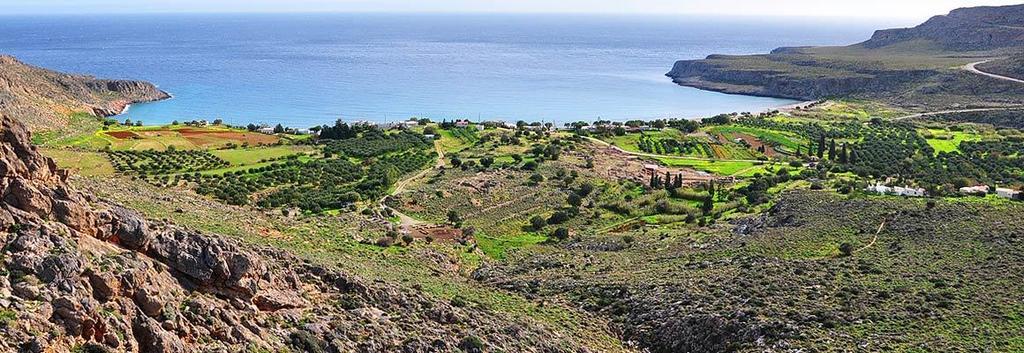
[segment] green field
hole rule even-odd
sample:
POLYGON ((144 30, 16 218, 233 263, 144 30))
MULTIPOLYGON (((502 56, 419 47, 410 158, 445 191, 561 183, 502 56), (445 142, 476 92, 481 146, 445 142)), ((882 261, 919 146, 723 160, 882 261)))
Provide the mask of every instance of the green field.
POLYGON ((630 152, 644 152, 639 149, 639 143, 642 136, 646 136, 656 140, 669 139, 681 140, 685 138, 685 136, 681 131, 670 128, 666 128, 659 131, 647 131, 640 133, 629 133, 619 136, 615 136, 603 137, 602 140, 630 152))
POLYGON ((229 162, 233 166, 240 166, 251 165, 290 155, 311 152, 316 149, 309 146, 291 146, 285 145, 283 146, 277 146, 261 148, 243 148, 216 150, 209 151, 214 155, 229 162))
POLYGON ((42 148, 41 152, 48 157, 53 158, 59 167, 75 171, 78 174, 91 177, 96 176, 109 176, 114 174, 115 170, 105 155, 99 152, 89 152, 64 149, 42 148))
POLYGON ((929 145, 934 149, 936 153, 941 152, 953 152, 958 151, 961 142, 968 141, 978 141, 982 139, 981 135, 968 132, 956 131, 950 131, 938 129, 927 129, 928 133, 934 138, 928 138, 926 139, 929 145))
POLYGON ((763 166, 756 162, 750 161, 709 160, 688 159, 684 158, 660 157, 656 159, 667 166, 678 167, 688 167, 715 174, 729 176, 740 176, 742 175, 735 175, 739 173, 744 174, 751 169, 763 169, 763 166))
POLYGON ((776 144, 784 147, 790 151, 794 151, 800 146, 806 144, 796 134, 742 126, 728 125, 730 126, 720 126, 709 129, 711 132, 724 134, 731 133, 738 133, 747 134, 753 136, 767 144, 776 144))

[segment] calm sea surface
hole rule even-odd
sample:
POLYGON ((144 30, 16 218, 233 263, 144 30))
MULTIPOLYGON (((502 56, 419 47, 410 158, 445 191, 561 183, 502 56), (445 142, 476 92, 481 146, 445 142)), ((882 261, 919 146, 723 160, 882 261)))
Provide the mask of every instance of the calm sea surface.
POLYGON ((701 116, 723 112, 760 110, 789 103, 785 100, 720 94, 676 86, 664 75, 677 59, 701 58, 711 53, 740 54, 764 52, 779 46, 847 44, 868 38, 874 29, 891 24, 830 20, 815 20, 647 16, 643 17, 544 15, 268 14, 142 15, 51 17, 0 17, 0 51, 39 66, 106 77, 150 80, 175 96, 169 101, 133 106, 125 116, 152 124, 181 120, 222 118, 231 123, 268 122, 303 127, 329 122, 336 119, 385 121, 425 115, 436 119, 459 117, 491 119, 559 121, 701 116))

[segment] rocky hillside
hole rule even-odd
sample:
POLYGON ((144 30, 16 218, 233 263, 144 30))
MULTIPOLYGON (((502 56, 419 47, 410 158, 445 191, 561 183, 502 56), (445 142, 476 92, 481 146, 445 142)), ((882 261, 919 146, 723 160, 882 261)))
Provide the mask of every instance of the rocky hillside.
POLYGON ((148 221, 132 210, 80 193, 67 185, 67 172, 57 169, 53 161, 37 153, 23 124, 0 116, 0 249, 0 352, 217 352, 258 351, 334 352, 437 351, 576 351, 572 344, 566 343, 537 323, 513 319, 486 310, 439 301, 414 290, 372 282, 271 249, 250 247, 213 234, 203 234, 159 221, 148 221))
POLYGON ((626 339, 633 340, 651 352, 906 352, 910 351, 963 352, 973 351, 1020 352, 1024 345, 1019 339, 1024 258, 1022 204, 991 204, 970 200, 942 200, 930 207, 925 201, 891 198, 845 197, 833 192, 804 190, 784 193, 770 210, 763 215, 698 230, 649 231, 645 229, 604 236, 589 236, 559 245, 560 249, 524 254, 503 263, 481 267, 473 276, 481 281, 510 290, 569 303, 611 318, 626 339), (845 257, 839 249, 845 243, 853 247, 845 257))
POLYGON ((870 40, 862 44, 869 48, 876 48, 914 40, 925 40, 937 43, 947 50, 962 51, 984 50, 1024 46, 1024 5, 1013 5, 1011 6, 963 8, 951 11, 948 15, 934 17, 919 26, 903 29, 890 29, 877 31, 870 40))
POLYGON ((47 130, 62 127, 68 123, 68 115, 75 113, 85 113, 97 116, 107 116, 119 114, 128 104, 166 99, 170 96, 150 83, 141 81, 113 80, 99 79, 90 76, 66 74, 28 65, 10 56, 0 56, 0 112, 23 122, 32 130, 47 130))
POLYGON ((864 98, 884 101, 901 107, 925 109, 965 105, 995 105, 1024 103, 1024 86, 966 73, 959 68, 969 63, 1006 56, 1024 45, 1024 5, 959 9, 946 16, 938 16, 917 27, 879 31, 869 41, 845 47, 817 47, 779 48, 768 54, 736 56, 712 55, 702 60, 679 60, 667 75, 681 85, 722 92, 807 100, 841 97, 864 98))

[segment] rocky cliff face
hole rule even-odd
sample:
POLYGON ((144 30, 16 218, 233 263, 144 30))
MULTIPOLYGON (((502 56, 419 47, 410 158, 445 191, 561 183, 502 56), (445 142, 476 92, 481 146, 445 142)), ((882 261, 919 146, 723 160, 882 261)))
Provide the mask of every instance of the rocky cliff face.
POLYGON ((909 108, 961 105, 986 105, 1019 104, 1023 102, 1024 87, 1001 82, 992 78, 963 75, 957 68, 979 58, 993 58, 1007 55, 1024 46, 1024 5, 959 9, 945 16, 937 16, 915 28, 878 31, 871 40, 858 44, 844 47, 815 47, 779 48, 768 54, 740 56, 711 55, 702 60, 684 60, 676 62, 667 76, 680 85, 721 92, 809 100, 843 97, 874 99, 909 108))
POLYGON ((67 115, 74 113, 86 113, 98 116, 107 116, 119 114, 128 104, 166 99, 169 95, 148 82, 136 81, 98 79, 90 76, 66 74, 40 68, 25 64, 10 56, 0 56, 0 112, 23 122, 32 130, 57 128, 67 124, 67 115))
MULTIPOLYGON (((785 98, 800 100, 814 100, 831 97, 855 95, 889 91, 896 87, 906 86, 916 81, 933 76, 937 72, 930 70, 874 70, 870 69, 846 71, 844 75, 837 75, 829 77, 817 76, 790 75, 788 70, 778 69, 737 69, 728 63, 729 57, 713 55, 704 60, 688 60, 676 62, 670 72, 666 74, 677 84, 719 92, 785 98)), ((812 70, 817 63, 812 58, 806 57, 798 60, 800 64, 812 70)), ((780 56, 793 57, 793 54, 774 54, 764 55, 769 60, 789 60, 780 56)))
POLYGON ((457 307, 415 291, 371 282, 270 249, 254 248, 214 235, 202 234, 165 223, 148 221, 133 211, 82 194, 66 185, 67 174, 31 146, 26 128, 12 119, 0 116, 0 336, 0 352, 64 352, 82 350, 90 352, 202 352, 277 351, 287 347, 295 351, 316 352, 455 351, 562 351, 571 348, 538 324, 513 319, 480 309, 457 307))
POLYGON ((962 51, 985 50, 1024 46, 1024 5, 1014 5, 1010 6, 962 8, 955 10, 944 16, 935 16, 924 23, 913 28, 878 30, 871 39, 863 43, 866 47, 877 48, 913 40, 927 40, 938 44, 948 50, 962 51))

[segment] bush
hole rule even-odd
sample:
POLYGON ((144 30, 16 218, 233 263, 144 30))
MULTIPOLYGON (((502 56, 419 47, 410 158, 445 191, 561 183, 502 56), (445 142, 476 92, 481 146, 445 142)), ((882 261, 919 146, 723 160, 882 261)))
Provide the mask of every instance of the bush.
POLYGON ((853 245, 849 243, 845 242, 839 246, 839 250, 842 256, 845 257, 851 256, 854 250, 853 245))
POLYGON ((569 231, 567 228, 561 227, 555 230, 551 235, 553 237, 560 240, 564 240, 568 238, 569 236, 569 231))
POLYGON ((547 224, 547 222, 543 217, 539 216, 533 216, 530 220, 530 224, 532 228, 536 231, 538 231, 544 228, 547 224))
POLYGON ((299 351, 313 353, 320 353, 325 352, 322 342, 312 334, 306 331, 294 331, 290 336, 290 344, 299 351))
POLYGON ((557 211, 548 218, 547 223, 552 225, 565 223, 570 219, 569 215, 563 211, 557 211))

